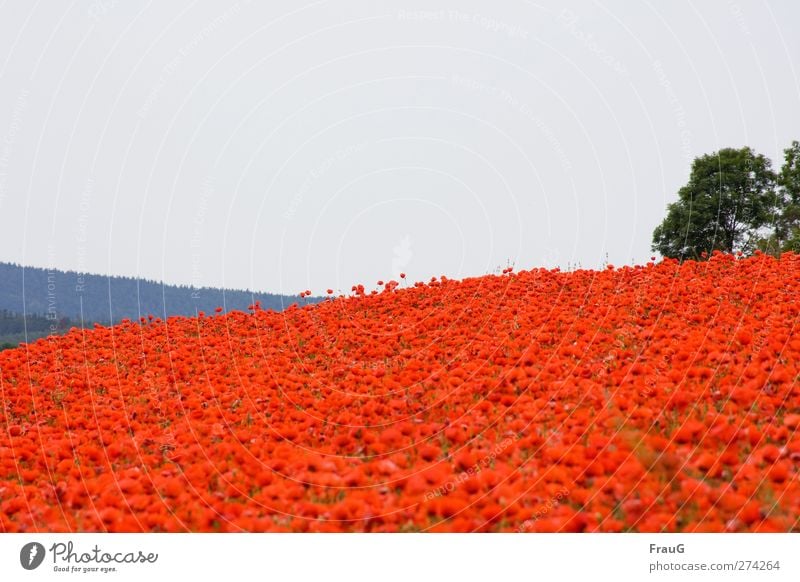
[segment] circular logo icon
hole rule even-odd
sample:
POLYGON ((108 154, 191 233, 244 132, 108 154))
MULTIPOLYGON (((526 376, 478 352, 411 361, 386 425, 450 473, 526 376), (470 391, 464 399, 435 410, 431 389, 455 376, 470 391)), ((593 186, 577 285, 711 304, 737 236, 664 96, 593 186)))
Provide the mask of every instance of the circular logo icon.
POLYGON ((33 570, 40 566, 45 557, 45 549, 43 545, 37 542, 30 542, 23 546, 20 552, 20 562, 23 568, 27 570, 33 570))

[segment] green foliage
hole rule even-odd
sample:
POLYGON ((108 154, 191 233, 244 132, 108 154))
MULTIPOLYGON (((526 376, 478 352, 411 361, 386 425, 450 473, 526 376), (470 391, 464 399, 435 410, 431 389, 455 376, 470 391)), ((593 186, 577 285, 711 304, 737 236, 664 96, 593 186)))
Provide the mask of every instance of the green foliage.
MULTIPOLYGON (((19 343, 66 332, 72 327, 91 328, 93 323, 107 324, 116 323, 123 319, 137 320, 141 317, 149 315, 162 318, 177 315, 194 316, 199 310, 211 315, 218 306, 227 311, 245 311, 257 300, 262 308, 280 311, 297 301, 298 297, 227 289, 166 285, 157 282, 127 277, 110 277, 28 267, 7 263, 0 263, 0 346, 6 343, 16 347, 19 343)), ((308 297, 305 302, 316 302, 323 298, 308 297)))
POLYGON ((715 250, 730 252, 740 251, 748 253, 755 249, 766 231, 776 224, 776 213, 780 206, 776 188, 777 177, 771 168, 770 160, 746 147, 739 149, 728 148, 695 159, 692 165, 689 182, 678 191, 678 201, 670 204, 664 221, 654 230, 652 249, 667 257, 682 259, 696 259, 715 250))
POLYGON ((784 150, 784 163, 778 177, 779 193, 782 208, 775 234, 776 244, 779 251, 791 251, 800 252, 800 142, 794 140, 791 146, 784 150))
POLYGON ((13 334, 18 334, 44 332, 62 330, 68 330, 74 323, 68 318, 52 319, 40 314, 33 314, 26 317, 20 314, 4 309, 0 309, 0 337, 13 334))
POLYGON ((0 351, 16 347, 23 342, 29 343, 41 338, 66 333, 72 327, 77 323, 67 318, 56 319, 40 314, 30 314, 26 316, 4 309, 0 309, 0 351))

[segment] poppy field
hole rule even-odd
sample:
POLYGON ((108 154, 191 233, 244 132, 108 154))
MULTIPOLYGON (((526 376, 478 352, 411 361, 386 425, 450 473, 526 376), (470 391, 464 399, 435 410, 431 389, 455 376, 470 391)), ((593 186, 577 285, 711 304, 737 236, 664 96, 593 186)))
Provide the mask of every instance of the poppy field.
POLYGON ((717 253, 704 262, 664 260, 645 265, 569 271, 537 269, 457 280, 441 276, 426 282, 381 281, 374 291, 360 285, 312 306, 301 302, 280 313, 261 309, 162 319, 151 316, 113 326, 78 329, 0 353, 0 532, 84 531, 469 532, 773 532, 800 531, 800 255, 740 257, 717 253))

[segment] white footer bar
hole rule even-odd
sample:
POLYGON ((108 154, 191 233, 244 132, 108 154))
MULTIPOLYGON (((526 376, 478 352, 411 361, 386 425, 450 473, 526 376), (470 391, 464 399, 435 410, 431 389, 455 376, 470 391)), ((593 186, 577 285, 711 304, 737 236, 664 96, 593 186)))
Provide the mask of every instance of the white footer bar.
POLYGON ((458 580, 599 580, 630 581, 703 580, 800 580, 800 534, 345 534, 1 534, 0 539, 0 580, 192 580, 280 580, 325 582, 458 580))

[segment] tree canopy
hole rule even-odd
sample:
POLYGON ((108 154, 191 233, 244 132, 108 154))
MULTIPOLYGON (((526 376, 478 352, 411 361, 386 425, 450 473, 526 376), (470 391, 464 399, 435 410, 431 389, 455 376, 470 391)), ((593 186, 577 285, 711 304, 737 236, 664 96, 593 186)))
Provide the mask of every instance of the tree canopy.
POLYGON ((784 251, 791 250, 796 252, 800 251, 800 142, 794 140, 790 147, 784 150, 784 163, 778 177, 779 193, 779 199, 782 209, 776 231, 776 246, 778 251, 784 251))
MULTIPOLYGON (((669 205, 665 219, 654 231, 652 249, 667 257, 682 259, 697 259, 716 250, 733 253, 739 251, 748 253, 758 248, 760 242, 774 230, 780 221, 782 202, 777 187, 779 178, 772 169, 771 160, 747 147, 739 149, 727 148, 696 158, 693 163, 688 183, 679 190, 677 201, 669 205)), ((787 174, 787 180, 795 175, 787 174)))

